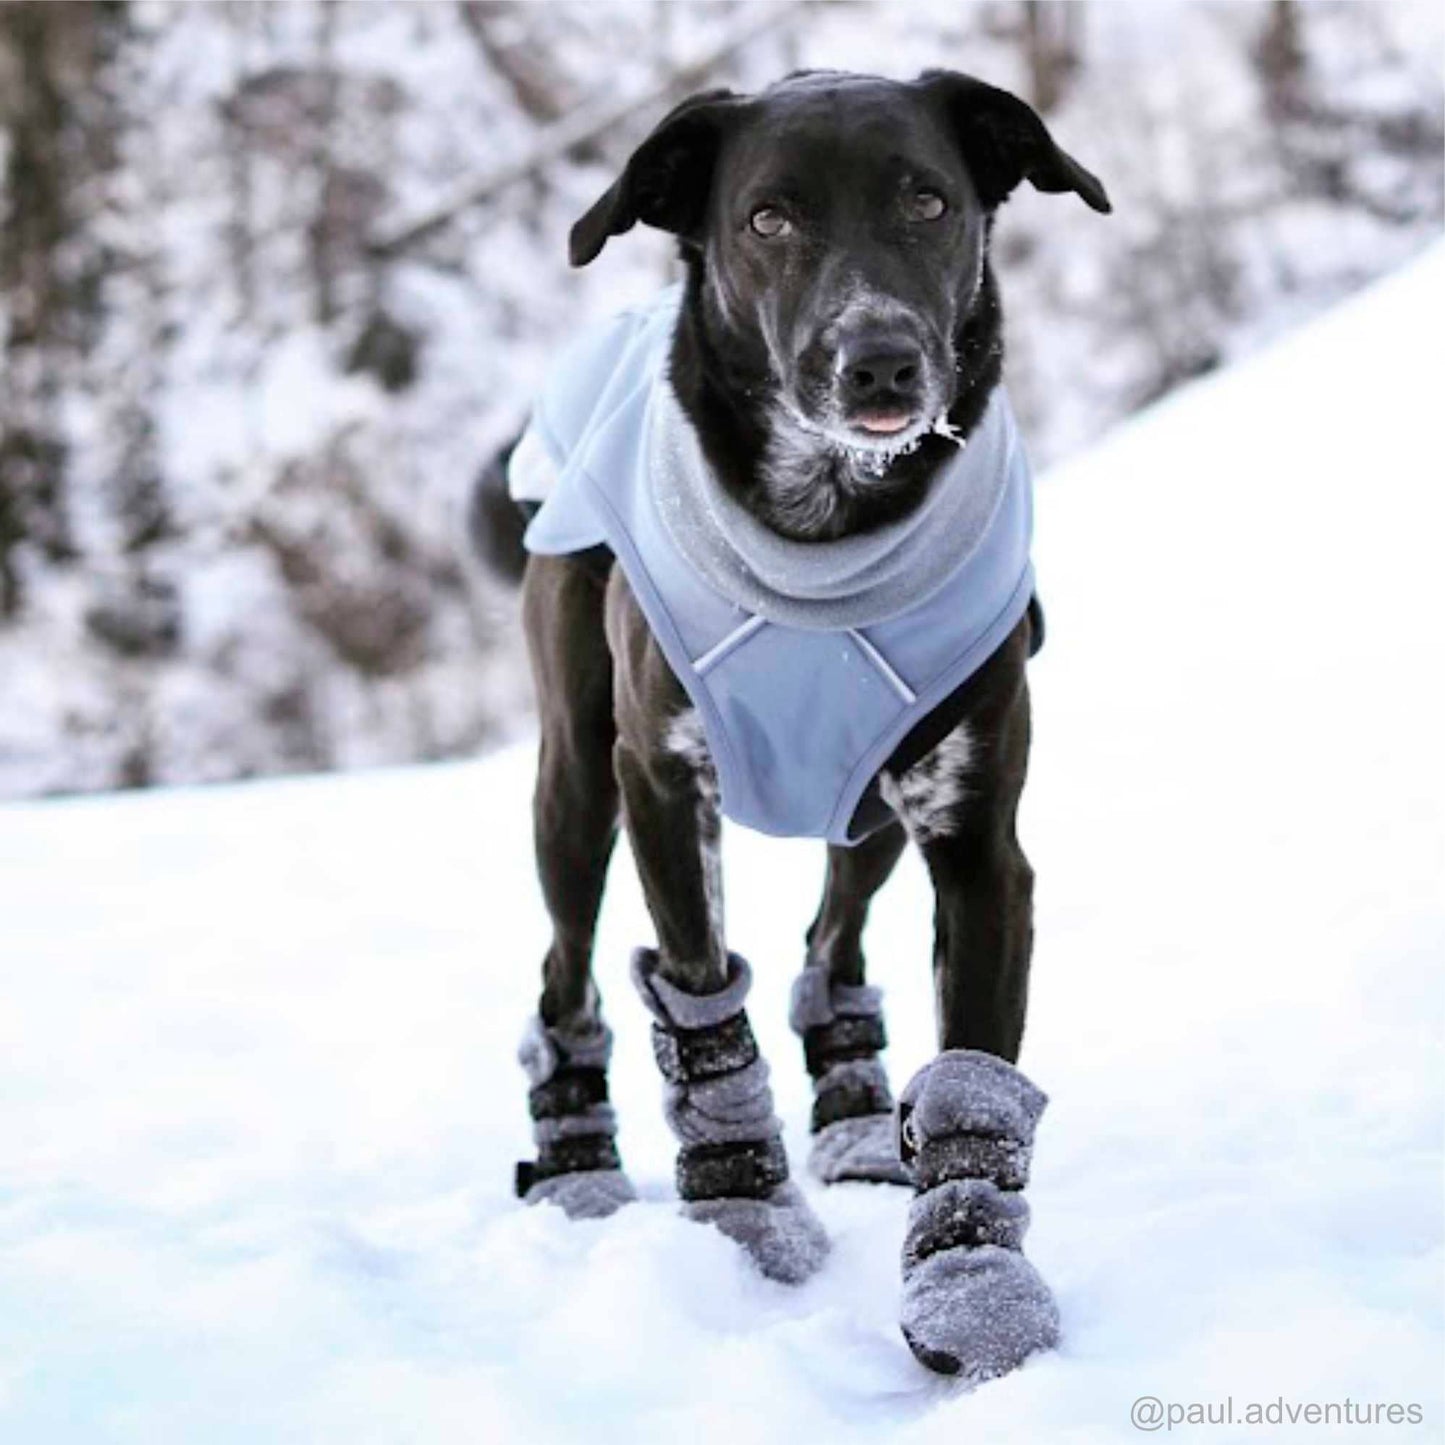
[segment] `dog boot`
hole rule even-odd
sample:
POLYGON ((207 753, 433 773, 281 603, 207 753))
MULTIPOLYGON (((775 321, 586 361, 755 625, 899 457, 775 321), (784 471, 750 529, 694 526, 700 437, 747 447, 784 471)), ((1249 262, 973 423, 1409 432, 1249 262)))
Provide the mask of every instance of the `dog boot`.
POLYGON ((1032 1353, 1057 1344, 1060 1314, 1048 1287, 1020 1251, 1030 1212, 1021 1192, 1026 1184, 1036 1123, 1047 1097, 1010 1063, 974 1049, 943 1052, 910 1082, 899 1105, 900 1152, 918 1191, 911 1207, 903 1253, 902 1331, 918 1360, 935 1371, 981 1381, 1011 1371, 1032 1353))
POLYGON ((847 1181, 909 1183, 909 1176, 899 1156, 893 1099, 878 1052, 887 1046, 878 988, 844 985, 831 981, 824 967, 810 964, 794 981, 789 1022, 803 1042, 806 1067, 813 1081, 814 1099, 811 1120, 812 1141, 809 1169, 826 1184, 847 1181))
POLYGON ((740 956, 730 954, 728 984, 711 995, 689 995, 659 976, 656 951, 642 948, 633 955, 633 978, 653 1018, 653 1051, 664 1080, 666 1116, 680 1142, 675 1178, 687 1217, 715 1225, 744 1248, 765 1275, 789 1284, 803 1281, 820 1267, 828 1252, 827 1234, 790 1177, 779 1122, 774 1112, 767 1065, 759 1053, 743 1006, 752 981, 748 965, 740 956))
POLYGON ((529 1106, 539 1158, 517 1163, 515 1193, 529 1204, 553 1202, 573 1218, 602 1218, 637 1197, 622 1168, 615 1142, 616 1118, 608 1099, 606 1071, 612 1048, 612 1033, 599 1018, 580 1025, 549 1027, 534 1015, 525 1033, 517 1056, 530 1081, 529 1106))

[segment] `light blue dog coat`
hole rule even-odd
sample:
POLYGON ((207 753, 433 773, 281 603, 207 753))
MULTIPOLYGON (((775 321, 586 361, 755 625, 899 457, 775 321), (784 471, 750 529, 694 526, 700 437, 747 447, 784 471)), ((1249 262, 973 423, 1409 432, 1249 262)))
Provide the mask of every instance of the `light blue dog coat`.
POLYGON ((997 390, 980 425, 929 492, 950 500, 894 527, 907 567, 877 564, 878 540, 795 544, 770 533, 723 495, 672 392, 666 371, 679 297, 674 290, 581 336, 549 377, 513 461, 513 492, 530 492, 526 471, 555 471, 555 480, 524 538, 533 553, 564 554, 604 544, 614 553, 663 653, 698 711, 718 776, 723 813, 764 833, 855 843, 868 831, 849 829, 869 784, 905 736, 987 660, 1023 616, 1032 593, 1030 472, 1006 399, 997 390), (735 554, 725 537, 745 530, 748 544, 735 554))

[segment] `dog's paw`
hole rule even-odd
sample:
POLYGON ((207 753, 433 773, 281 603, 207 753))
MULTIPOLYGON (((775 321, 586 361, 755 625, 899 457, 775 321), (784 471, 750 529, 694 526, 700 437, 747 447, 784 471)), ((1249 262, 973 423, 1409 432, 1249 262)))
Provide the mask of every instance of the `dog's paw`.
POLYGON ((561 1208, 570 1219, 595 1219, 607 1217, 637 1198, 636 1191, 625 1173, 615 1168, 572 1172, 545 1177, 531 1184, 521 1196, 527 1205, 547 1203, 561 1208))
POLYGON ((1007 1374, 1036 1352, 1054 1347, 1059 1339, 1059 1312, 1049 1289, 1030 1262, 1015 1249, 988 1245, 943 1249, 905 1270, 900 1322, 905 1339, 919 1361, 933 1371, 979 1382, 1007 1374))
POLYGON ((687 1217, 698 1222, 711 1224, 743 1247, 763 1275, 783 1283, 799 1285, 821 1269, 831 1246, 823 1226, 796 1185, 789 1181, 780 1184, 767 1198, 725 1198, 688 1201, 682 1208, 687 1217))
POLYGON ((889 1112, 840 1119, 820 1129, 813 1137, 809 1158, 809 1171, 823 1183, 858 1182, 905 1184, 912 1182, 899 1154, 894 1116, 889 1112))

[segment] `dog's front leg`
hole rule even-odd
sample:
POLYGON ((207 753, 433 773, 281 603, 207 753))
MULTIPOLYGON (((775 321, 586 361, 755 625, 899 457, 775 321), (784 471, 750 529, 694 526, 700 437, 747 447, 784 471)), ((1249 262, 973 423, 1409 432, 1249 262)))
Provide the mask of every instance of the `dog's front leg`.
POLYGON ((828 1240, 791 1179, 767 1075, 744 1008, 752 976, 746 961, 726 949, 723 926, 717 788, 714 768, 688 700, 648 629, 619 569, 608 590, 607 635, 615 662, 616 770, 627 830, 658 940, 657 949, 638 949, 633 958, 633 978, 654 1019, 653 1048, 664 1079, 667 1116, 680 1142, 675 1179, 689 1217, 713 1224, 745 1247, 765 1274, 794 1283, 814 1273, 826 1255, 828 1240))
POLYGON ((937 750, 943 764, 932 772, 933 805, 919 797, 913 826, 933 882, 936 900, 934 958, 935 995, 940 1048, 984 1051, 1015 1064, 1019 1056, 1025 1020, 1033 932, 1032 915, 1033 872, 1016 836, 1016 814, 1027 766, 1029 712, 1026 687, 1021 681, 1013 702, 995 724, 990 718, 968 721, 937 750))
POLYGON ((919 764, 884 790, 925 855, 936 893, 934 969, 941 1053, 914 1078, 899 1100, 900 1150, 916 1187, 903 1254, 902 1330, 918 1358, 934 1369, 981 1379, 1003 1374, 1058 1339, 1058 1310, 1046 1285, 1020 1251, 1030 1215, 1022 1191, 1027 1182, 1035 1128, 1047 1097, 1015 1067, 1022 1036, 1032 935, 1032 873, 1016 837, 1016 812, 1026 773, 1030 706, 1023 672, 1026 634, 1022 629, 980 670, 963 724, 919 764))

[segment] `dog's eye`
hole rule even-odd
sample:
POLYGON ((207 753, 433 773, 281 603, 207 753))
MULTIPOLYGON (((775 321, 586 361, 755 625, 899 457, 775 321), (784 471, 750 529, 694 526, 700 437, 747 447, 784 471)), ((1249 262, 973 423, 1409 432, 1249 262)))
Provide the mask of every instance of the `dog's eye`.
POLYGON ((938 220, 947 210, 947 203, 942 195, 932 190, 924 189, 916 192, 909 198, 908 207, 913 218, 924 221, 938 220))
POLYGON ((782 212, 772 207, 761 207, 753 212, 750 218, 750 227, 757 235, 769 239, 774 239, 788 235, 792 229, 792 224, 782 212))

